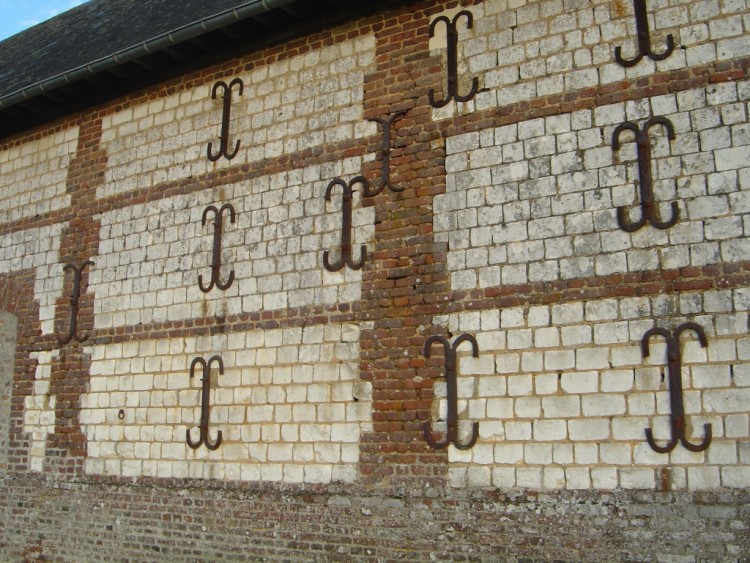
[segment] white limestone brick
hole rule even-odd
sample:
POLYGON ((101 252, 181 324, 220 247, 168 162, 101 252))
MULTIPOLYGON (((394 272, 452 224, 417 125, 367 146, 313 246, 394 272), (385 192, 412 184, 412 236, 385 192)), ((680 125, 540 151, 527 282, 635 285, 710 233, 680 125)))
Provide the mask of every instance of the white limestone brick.
POLYGON ((634 467, 620 469, 620 486, 625 489, 643 489, 652 490, 655 485, 655 469, 634 467))
POLYGON ((29 357, 37 362, 34 378, 32 394, 24 398, 24 417, 23 421, 24 431, 30 435, 29 469, 38 472, 42 472, 46 456, 46 450, 47 436, 54 433, 56 421, 55 415, 56 401, 56 396, 50 393, 52 362, 57 356, 57 351, 53 352, 32 352, 29 357))
MULTIPOLYGON (((447 159, 458 158, 467 165, 461 172, 447 171, 446 194, 435 196, 434 227, 436 241, 448 243, 448 260, 452 290, 471 290, 503 285, 554 281, 652 270, 659 267, 678 268, 744 260, 750 250, 743 224, 750 219, 750 205, 744 203, 747 185, 740 183, 750 161, 750 134, 730 131, 730 125, 722 123, 722 115, 736 113, 740 120, 746 113, 736 102, 747 88, 747 82, 730 83, 625 103, 618 103, 546 119, 534 119, 494 130, 494 144, 480 144, 481 131, 446 139, 447 159), (668 217, 671 201, 678 204, 681 215, 675 227, 662 231, 647 225, 631 234, 620 230, 616 220, 617 207, 626 206, 632 220, 639 219, 637 163, 632 133, 622 133, 620 150, 612 150, 612 134, 616 126, 630 118, 640 125, 649 115, 666 115, 675 126, 676 139, 670 143, 658 126, 651 131, 654 193, 664 219, 668 217), (575 137, 561 124, 581 124, 575 137), (538 155, 551 155, 551 168, 539 160, 538 155), (482 189, 484 198, 467 198, 468 193, 482 189), (491 273, 485 259, 493 255, 491 273), (559 154, 559 146, 564 145, 567 152, 559 154), (482 216, 481 224, 472 218, 482 216)), ((587 305, 585 319, 614 318, 613 301, 587 305)), ((613 332, 594 334, 596 344, 627 338, 625 325, 613 332)))
MULTIPOLYGON (((360 434, 372 430, 372 404, 370 383, 357 381, 359 332, 357 325, 329 325, 296 331, 292 329, 259 330, 231 335, 232 350, 227 336, 160 340, 86 347, 92 357, 90 391, 82 397, 81 423, 88 440, 87 472, 133 476, 154 475, 229 480, 260 480, 318 483, 356 479, 360 434), (187 365, 202 352, 205 359, 218 354, 224 362, 224 374, 219 374, 212 363, 209 436, 213 441, 221 430, 223 443, 213 452, 202 446, 194 450, 187 446, 185 433, 188 429, 193 440, 198 440, 201 411, 201 367, 192 379, 187 365), (297 360, 278 361, 265 367, 259 354, 245 354, 235 346, 242 342, 261 351, 277 351, 283 347, 307 347, 321 349, 332 344, 332 356, 319 360, 315 370, 297 369, 297 360), (115 377, 118 363, 137 349, 139 354, 150 351, 151 355, 123 366, 123 375, 115 377), (274 372, 286 372, 280 382, 274 378, 274 372), (343 337, 348 346, 336 348, 343 337), (173 362, 173 355, 180 355, 180 362, 173 362)), ((29 396, 27 410, 29 431, 43 431, 35 404, 44 399, 29 396)), ((40 376, 39 386, 46 380, 40 376)))
POLYGON ((62 231, 67 227, 67 223, 57 223, 48 226, 24 230, 0 236, 0 274, 11 273, 29 269, 35 269, 34 295, 39 307, 39 320, 43 334, 53 334, 56 330, 54 325, 56 300, 62 295, 64 280, 63 264, 59 263, 62 231))
MULTIPOLYGON (((476 458, 449 447, 450 466, 466 476, 473 467, 493 465, 491 483, 511 483, 520 487, 535 483, 543 488, 654 489, 657 485, 657 470, 667 464, 673 468, 673 487, 691 490, 741 486, 747 460, 736 455, 750 434, 750 420, 745 409, 750 399, 750 354, 740 353, 746 343, 748 301, 742 291, 717 291, 618 299, 594 299, 583 302, 515 307, 492 312, 472 311, 452 313, 438 319, 445 327, 464 327, 481 342, 478 359, 470 359, 470 349, 459 349, 459 426, 465 430, 475 421, 480 427, 476 458), (670 330, 689 320, 703 326, 709 341, 705 349, 690 330, 681 337, 683 398, 689 438, 694 444, 703 440, 705 423, 711 424, 713 440, 707 452, 691 452, 679 445, 667 455, 656 452, 647 444, 645 430, 651 427, 658 444, 665 444, 670 435, 670 405, 667 376, 667 350, 663 337, 651 338, 649 357, 642 358, 641 340, 648 329, 659 326, 670 330), (549 329, 559 331, 564 337, 544 351, 545 363, 536 362, 533 339, 518 336, 549 329), (624 334, 623 338, 603 338, 593 347, 590 338, 565 339, 566 330, 585 329, 587 334, 624 334), (548 354, 557 354, 567 362, 547 362, 548 354), (688 317, 678 315, 685 304, 690 304, 688 317), (516 339, 518 343, 511 354, 505 346, 516 339), (727 468, 739 468, 721 478, 727 468), (481 370, 465 368, 469 365, 483 366, 481 370)), ((446 390, 441 380, 436 386, 435 412, 446 413, 446 390)))
POLYGON ((79 131, 77 126, 8 149, 0 150, 0 224, 37 216, 68 207, 71 201, 66 189, 68 166, 76 151, 79 131))
POLYGON ((229 141, 229 151, 234 150, 236 141, 240 141, 239 153, 232 159, 221 158, 213 163, 206 158, 208 143, 217 151, 222 120, 223 97, 220 88, 215 100, 211 98, 212 83, 202 84, 194 89, 175 94, 106 116, 102 119, 102 148, 107 151, 108 159, 104 185, 96 190, 99 198, 142 189, 169 181, 192 177, 240 164, 254 162, 345 140, 361 138, 376 133, 377 125, 363 118, 364 77, 372 67, 375 57, 375 38, 371 35, 348 40, 230 77, 225 82, 239 77, 244 83, 243 95, 233 88, 229 141))
MULTIPOLYGON (((269 176, 263 176, 229 185, 107 212, 101 215, 100 254, 106 257, 105 267, 91 269, 90 287, 97 297, 94 307, 95 327, 101 328, 169 321, 197 317, 354 301, 360 298, 362 271, 345 267, 335 273, 323 268, 322 253, 329 249, 332 262, 340 255, 341 201, 340 190, 335 190, 329 204, 324 197, 327 186, 336 176, 348 180, 347 170, 360 169, 361 159, 318 165, 269 176), (220 206, 230 202, 236 211, 236 222, 232 224, 226 211, 223 218, 221 282, 225 281, 231 270, 235 270, 235 280, 227 290, 214 289, 206 294, 199 289, 198 276, 202 276, 204 286, 208 285, 211 273, 214 213, 208 212, 206 225, 201 224, 203 212, 208 205, 220 206)), ((361 206, 361 190, 356 187, 353 208, 353 259, 358 260, 361 244, 368 246, 374 235, 374 208, 361 206)), ((299 348, 301 362, 314 361, 305 348, 299 348)))
MULTIPOLYGON (((478 6, 467 7, 474 15, 474 27, 468 30, 464 20, 457 21, 459 94, 467 93, 473 78, 479 81, 480 93, 468 103, 451 102, 445 107, 432 110, 432 118, 438 120, 493 106, 510 104, 535 97, 609 84, 650 74, 747 56, 750 52, 748 23, 726 2, 714 10, 696 9, 680 4, 675 0, 649 5, 651 40, 656 53, 665 49, 667 35, 672 34, 676 48, 665 60, 654 61, 646 57, 633 67, 625 68, 615 62, 614 47, 619 46, 625 59, 633 57, 637 49, 635 19, 630 6, 625 10, 597 10, 595 19, 589 6, 570 7, 561 3, 545 4, 544 15, 538 10, 540 3, 517 5, 506 0, 491 0, 478 6), (536 12, 532 20, 527 17, 527 13, 536 12)), ((430 41, 430 53, 444 59, 446 48, 445 32, 441 23, 430 41)), ((455 8, 434 16, 454 17, 460 8, 455 8)), ((442 99, 443 93, 439 89, 435 99, 442 99)))

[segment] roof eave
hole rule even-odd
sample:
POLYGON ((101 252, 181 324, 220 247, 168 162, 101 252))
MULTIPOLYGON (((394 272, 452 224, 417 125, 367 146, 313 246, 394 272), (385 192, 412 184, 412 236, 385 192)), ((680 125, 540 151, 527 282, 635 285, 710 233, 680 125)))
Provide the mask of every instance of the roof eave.
POLYGON ((52 91, 67 84, 110 70, 124 64, 229 25, 292 3, 296 0, 251 0, 241 5, 161 34, 153 38, 96 60, 35 83, 4 96, 0 97, 0 109, 5 109, 52 91))

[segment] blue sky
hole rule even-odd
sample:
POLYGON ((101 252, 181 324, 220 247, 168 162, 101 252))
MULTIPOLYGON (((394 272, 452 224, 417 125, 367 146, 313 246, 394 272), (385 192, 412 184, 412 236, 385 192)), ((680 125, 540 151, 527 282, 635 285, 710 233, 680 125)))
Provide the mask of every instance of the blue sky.
POLYGON ((0 40, 4 39, 27 28, 53 17, 84 2, 84 0, 0 0, 0 40))

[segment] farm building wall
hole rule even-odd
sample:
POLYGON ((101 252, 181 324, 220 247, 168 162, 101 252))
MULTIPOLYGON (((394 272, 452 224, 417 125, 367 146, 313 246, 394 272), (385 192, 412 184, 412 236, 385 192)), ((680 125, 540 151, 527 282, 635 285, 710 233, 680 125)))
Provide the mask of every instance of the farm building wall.
POLYGON ((408 4, 235 58, 0 141, 0 556, 7 560, 206 560, 237 559, 738 561, 750 557, 750 337, 747 332, 750 303, 750 9, 746 0, 651 0, 646 21, 637 21, 629 0, 428 0, 408 4))

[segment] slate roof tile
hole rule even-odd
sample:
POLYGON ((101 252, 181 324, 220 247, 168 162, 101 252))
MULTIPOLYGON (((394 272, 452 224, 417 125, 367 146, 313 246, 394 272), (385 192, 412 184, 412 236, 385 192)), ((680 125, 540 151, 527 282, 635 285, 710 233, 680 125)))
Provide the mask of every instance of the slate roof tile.
POLYGON ((0 98, 41 81, 107 56, 185 25, 210 17, 226 10, 248 3, 247 0, 90 0, 90 1, 0 42, 0 98))

